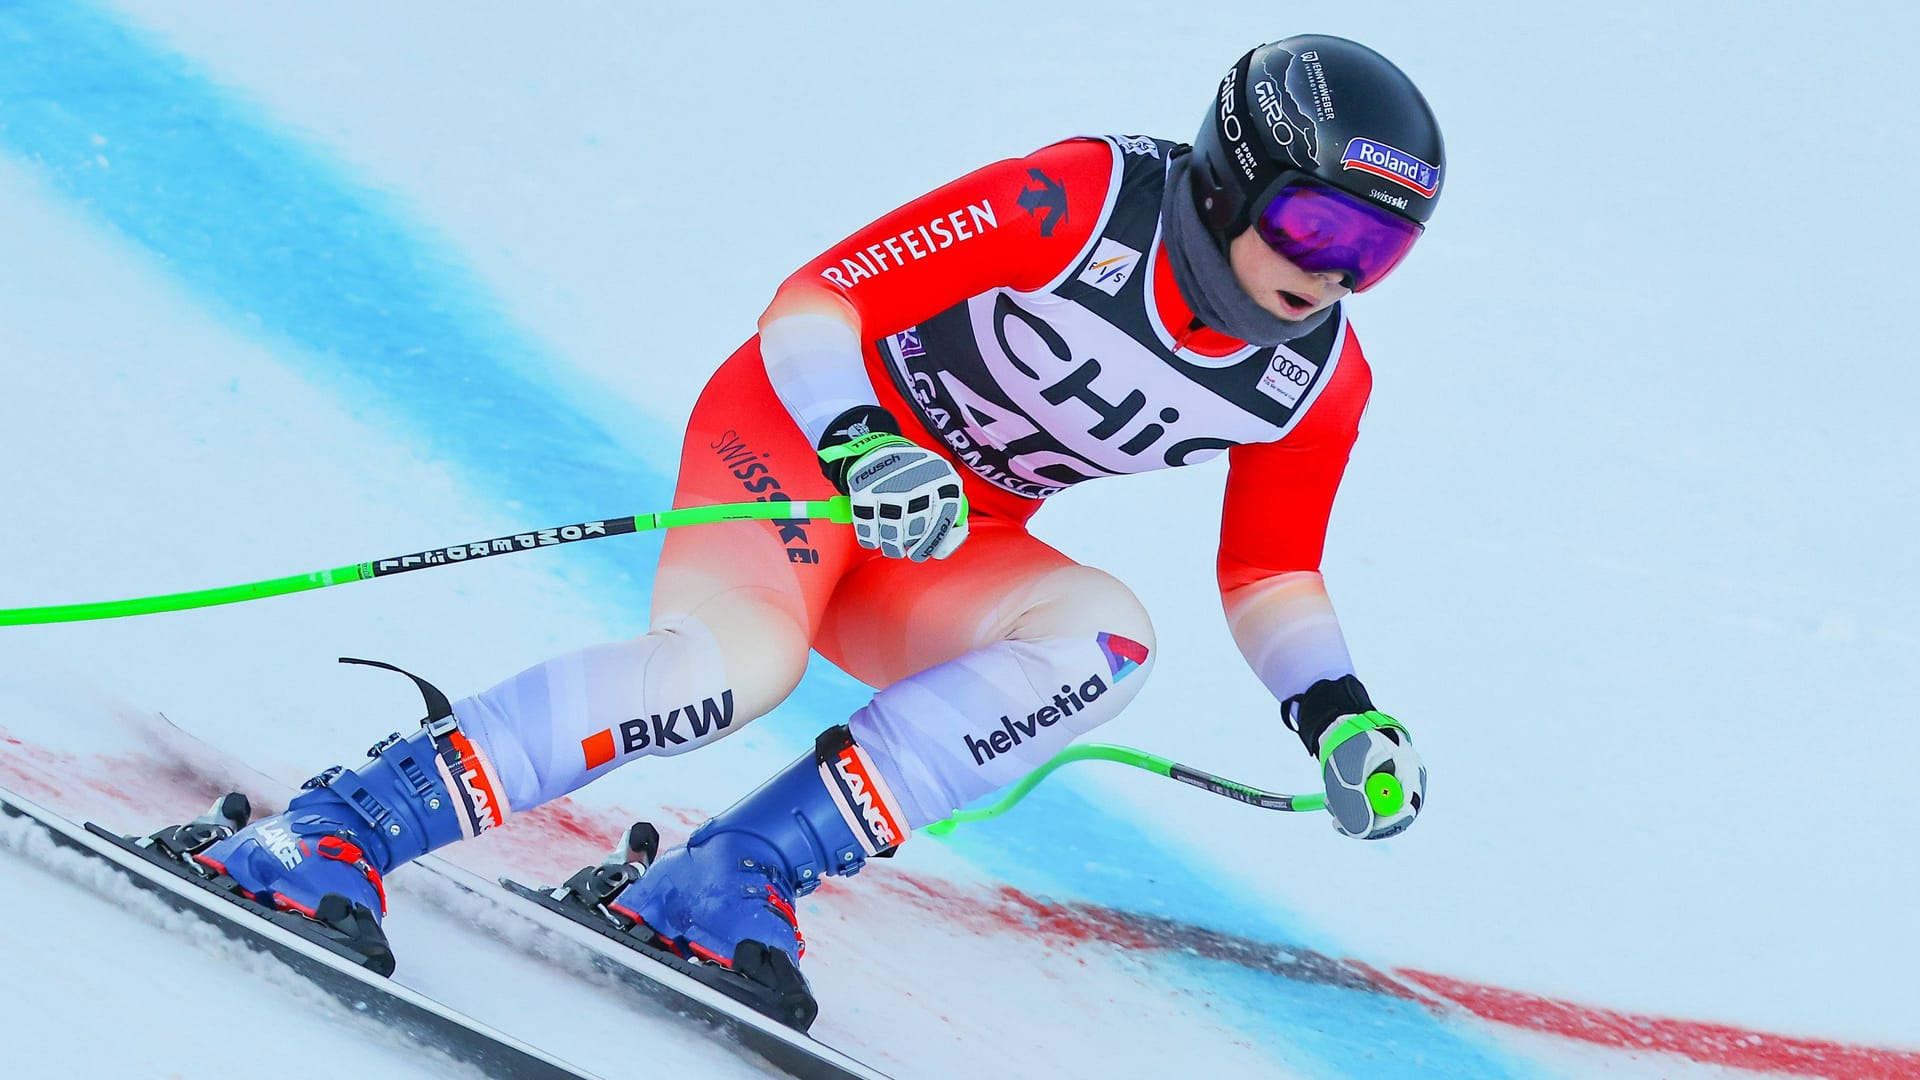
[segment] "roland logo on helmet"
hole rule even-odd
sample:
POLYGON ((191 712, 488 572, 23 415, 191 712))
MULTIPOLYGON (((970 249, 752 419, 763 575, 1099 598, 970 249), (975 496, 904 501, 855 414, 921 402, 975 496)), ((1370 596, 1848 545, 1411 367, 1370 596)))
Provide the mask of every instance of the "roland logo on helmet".
POLYGON ((1414 191, 1425 198, 1432 198, 1437 194, 1440 176, 1439 168, 1413 155, 1381 142, 1357 137, 1350 140, 1341 160, 1342 170, 1355 169, 1379 176, 1414 191))

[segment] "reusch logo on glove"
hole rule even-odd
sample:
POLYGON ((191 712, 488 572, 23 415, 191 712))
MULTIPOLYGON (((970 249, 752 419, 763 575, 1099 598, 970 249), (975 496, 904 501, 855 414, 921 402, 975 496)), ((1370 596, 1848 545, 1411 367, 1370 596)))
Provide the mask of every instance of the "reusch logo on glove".
POLYGON ((923 540, 919 542, 918 546, 930 552, 938 549, 952 529, 954 522, 952 518, 942 518, 931 533, 923 540))
POLYGON ((849 488, 858 489, 875 476, 891 468, 898 462, 900 455, 896 453, 889 453, 884 456, 862 463, 862 467, 849 478, 849 488))

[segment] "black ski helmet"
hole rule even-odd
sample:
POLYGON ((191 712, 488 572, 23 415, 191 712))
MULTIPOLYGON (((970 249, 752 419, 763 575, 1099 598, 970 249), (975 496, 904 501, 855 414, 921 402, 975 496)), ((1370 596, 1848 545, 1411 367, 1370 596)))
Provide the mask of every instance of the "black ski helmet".
POLYGON ((1245 230, 1285 173, 1302 173, 1419 223, 1426 223, 1436 206, 1444 171, 1444 146, 1439 126, 1424 96, 1400 69, 1371 49, 1350 40, 1326 35, 1300 35, 1254 48, 1226 75, 1194 142, 1192 173, 1195 204, 1202 219, 1223 243, 1245 230))

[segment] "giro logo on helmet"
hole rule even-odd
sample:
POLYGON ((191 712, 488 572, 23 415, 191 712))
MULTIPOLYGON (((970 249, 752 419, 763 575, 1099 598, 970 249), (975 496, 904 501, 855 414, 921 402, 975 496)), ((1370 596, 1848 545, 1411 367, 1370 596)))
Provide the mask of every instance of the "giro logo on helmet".
POLYGON ((1235 92, 1237 87, 1238 69, 1229 71, 1219 88, 1218 101, 1218 113, 1223 133, 1229 141, 1237 142, 1241 140, 1244 134, 1234 104, 1235 92))
POLYGON ((1271 136, 1276 144, 1287 149, 1289 156, 1302 167, 1310 167, 1318 162, 1317 128, 1311 120, 1273 78, 1262 78, 1254 84, 1254 97, 1271 136))

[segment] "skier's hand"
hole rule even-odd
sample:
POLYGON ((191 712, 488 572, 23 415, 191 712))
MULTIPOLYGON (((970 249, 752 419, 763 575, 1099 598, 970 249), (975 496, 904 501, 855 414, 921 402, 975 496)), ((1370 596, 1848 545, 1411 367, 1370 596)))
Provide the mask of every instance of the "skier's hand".
POLYGON ((902 437, 892 416, 877 406, 865 406, 845 412, 830 425, 820 447, 823 469, 839 490, 850 496, 856 540, 862 547, 878 550, 887 557, 920 561, 947 558, 966 539, 968 509, 959 475, 947 459, 902 437))
POLYGON ((1287 724, 1296 731, 1320 762, 1328 809, 1337 832, 1362 839, 1380 839, 1397 834, 1412 824, 1424 804, 1427 773, 1404 724, 1375 709, 1358 679, 1350 675, 1337 680, 1323 680, 1282 704, 1287 724))

